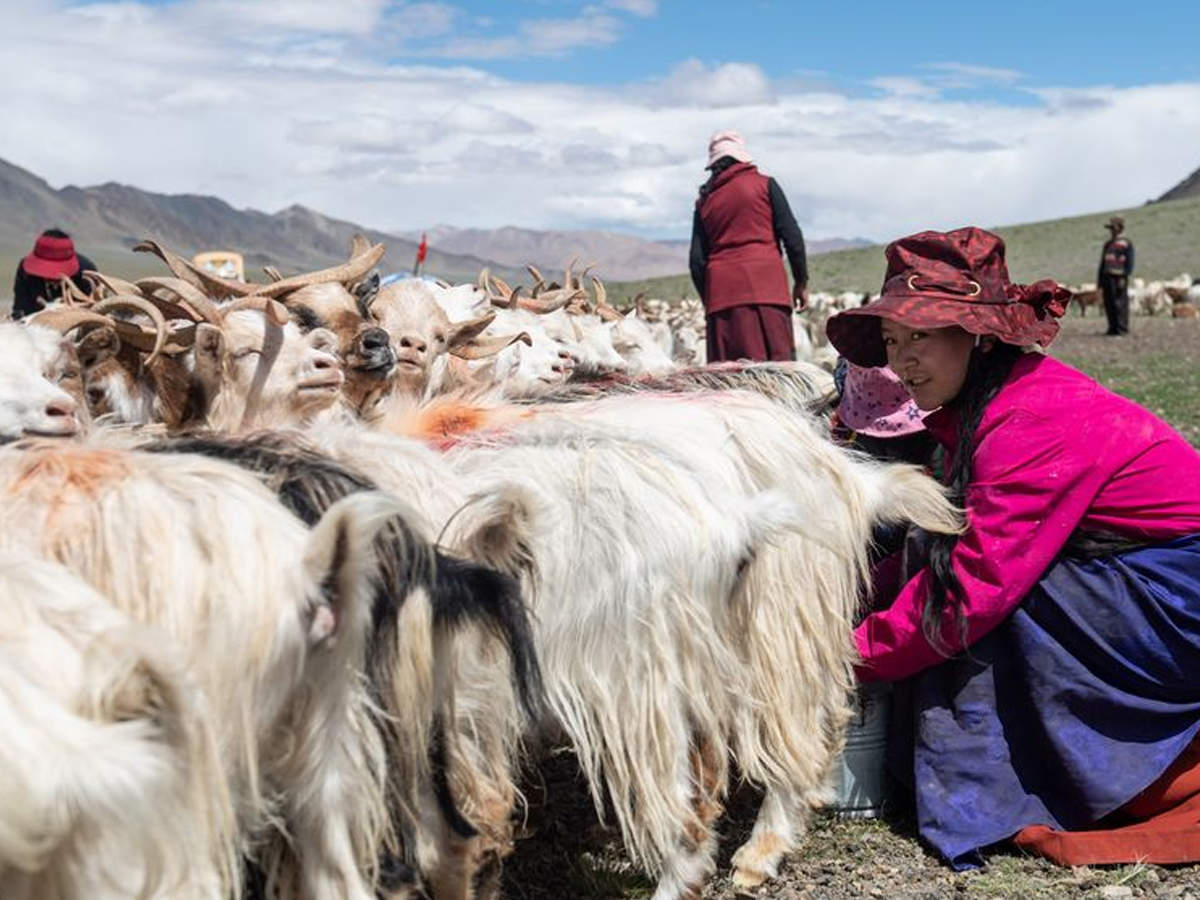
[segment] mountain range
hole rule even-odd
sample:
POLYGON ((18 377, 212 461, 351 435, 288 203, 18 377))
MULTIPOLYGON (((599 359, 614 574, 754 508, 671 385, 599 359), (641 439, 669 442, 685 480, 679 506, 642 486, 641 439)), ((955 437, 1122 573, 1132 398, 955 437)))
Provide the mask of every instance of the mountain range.
MULTIPOLYGON (((274 213, 235 208, 219 197, 191 194, 167 195, 113 182, 90 187, 67 186, 57 190, 35 174, 9 162, 0 162, 0 292, 11 284, 15 266, 41 230, 55 225, 71 234, 78 248, 104 269, 134 277, 160 270, 159 261, 130 253, 128 248, 148 236, 185 255, 212 249, 232 249, 244 254, 248 279, 259 280, 258 268, 270 264, 287 273, 319 269, 343 260, 352 235, 357 231, 389 248, 383 271, 400 271, 412 266, 420 235, 387 232, 331 217, 297 204, 274 213)), ((540 231, 511 227, 490 230, 441 226, 430 230, 426 271, 454 282, 474 280, 483 266, 509 280, 527 279, 522 267, 531 262, 549 273, 559 270, 570 258, 593 264, 606 280, 620 281, 687 271, 687 241, 659 241, 606 231, 540 231)), ((811 241, 809 252, 864 245, 867 241, 811 241)))
MULTIPOLYGON (((138 241, 149 236, 186 255, 209 249, 237 249, 246 259, 248 278, 261 279, 257 268, 270 263, 287 274, 321 268, 343 260, 352 234, 360 231, 389 249, 382 268, 389 273, 411 267, 420 234, 381 230, 334 218, 297 204, 274 213, 235 208, 218 197, 192 194, 166 195, 112 182, 90 187, 67 186, 57 190, 35 174, 0 159, 0 297, 7 293, 17 261, 30 249, 34 236, 46 227, 59 226, 73 235, 79 248, 102 269, 131 278, 162 271, 158 260, 128 251, 138 241)), ((595 230, 535 230, 513 227, 482 229, 440 225, 430 229, 426 271, 452 281, 473 281, 483 266, 512 281, 528 280, 522 266, 531 262, 548 273, 557 271, 571 258, 594 264, 607 282, 633 282, 686 272, 688 241, 652 240, 627 234, 595 230)), ((840 273, 852 257, 872 242, 861 239, 808 240, 809 255, 825 257, 818 268, 836 284, 845 280, 840 273)), ((1148 206, 1147 212, 1161 202, 1200 197, 1200 173, 1198 169, 1148 206)), ((685 275, 679 289, 687 290, 685 275)))
POLYGON ((1196 197, 1200 197, 1200 169, 1198 169, 1152 202, 1159 202, 1196 197))
MULTIPOLYGON (((490 259, 501 265, 519 267, 531 262, 540 267, 558 268, 572 258, 578 258, 582 264, 595 263, 597 270, 623 281, 675 274, 687 270, 689 244, 688 240, 650 240, 627 234, 598 230, 544 231, 509 226, 492 229, 461 228, 449 225, 437 225, 426 232, 431 246, 453 254, 463 254, 490 259)), ((872 244, 868 239, 806 239, 807 254, 813 255, 872 244)), ((404 237, 419 241, 420 232, 399 232, 404 237)))

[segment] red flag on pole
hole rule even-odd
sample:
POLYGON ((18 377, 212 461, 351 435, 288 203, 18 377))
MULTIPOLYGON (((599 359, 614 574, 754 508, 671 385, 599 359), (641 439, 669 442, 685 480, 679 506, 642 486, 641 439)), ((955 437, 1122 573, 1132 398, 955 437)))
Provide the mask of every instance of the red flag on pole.
POLYGON ((428 245, 426 235, 423 231, 422 237, 417 249, 415 262, 413 272, 414 275, 418 274, 427 256, 428 245))

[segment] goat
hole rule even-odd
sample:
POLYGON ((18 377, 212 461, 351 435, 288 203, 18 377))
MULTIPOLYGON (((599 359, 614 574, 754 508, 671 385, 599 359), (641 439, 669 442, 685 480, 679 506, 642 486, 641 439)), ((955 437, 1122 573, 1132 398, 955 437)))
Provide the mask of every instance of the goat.
POLYGON ((809 413, 823 413, 828 411, 833 399, 834 386, 832 376, 824 370, 810 363, 762 362, 757 363, 731 362, 698 367, 680 368, 663 377, 622 377, 616 375, 601 379, 567 384, 535 398, 533 402, 546 403, 576 402, 623 394, 652 393, 680 393, 732 389, 748 390, 773 400, 796 412, 809 413))
MULTIPOLYGON (((461 410, 456 419, 486 433, 490 422, 501 422, 496 440, 515 442, 532 426, 559 419, 561 428, 604 429, 636 437, 663 459, 690 470, 709 489, 745 500, 764 490, 782 490, 817 533, 785 533, 758 552, 745 571, 746 611, 729 639, 737 648, 746 667, 743 701, 727 737, 746 776, 766 786, 768 793, 752 836, 734 857, 735 881, 749 886, 768 879, 802 832, 809 808, 824 803, 829 767, 841 745, 853 683, 851 625, 867 576, 867 552, 874 527, 882 522, 913 521, 930 531, 953 531, 961 525, 936 483, 911 467, 882 465, 834 446, 818 420, 743 391, 678 395, 638 394, 583 403, 525 407, 519 417, 504 409, 461 410)), ((545 464, 530 467, 539 479, 548 480, 550 467, 545 464)), ((460 433, 450 436, 452 448, 473 438, 460 433)), ((594 541, 575 540, 576 546, 591 547, 594 541)))
POLYGON ((0 893, 8 900, 92 900, 96 898, 226 898, 237 893, 233 814, 206 710, 199 695, 179 668, 169 638, 134 622, 62 567, 21 554, 0 554, 0 729, 0 893))
POLYGON ((451 539, 478 558, 519 575, 534 604, 537 645, 545 671, 553 724, 566 734, 586 773, 598 810, 611 801, 630 853, 648 869, 661 875, 656 898, 677 898, 696 888, 711 866, 714 839, 711 828, 725 788, 727 752, 736 707, 748 685, 731 636, 738 613, 742 571, 770 538, 793 524, 792 506, 771 492, 745 498, 700 483, 689 467, 658 446, 650 446, 626 433, 546 421, 505 431, 496 438, 465 436, 447 456, 479 499, 466 505, 446 530, 451 539), (505 486, 520 486, 521 503, 497 500, 505 486), (459 537, 461 528, 490 539, 459 537))
POLYGON ((376 494, 349 497, 330 508, 311 533, 251 475, 221 462, 193 456, 165 456, 94 446, 40 444, 0 449, 0 544, 61 562, 137 620, 162 628, 181 646, 184 663, 213 711, 222 756, 247 850, 271 821, 282 821, 296 853, 258 854, 281 893, 371 899, 377 851, 386 829, 381 747, 367 719, 367 701, 354 674, 362 669, 369 623, 373 534, 396 505, 376 494))
MULTIPOLYGON (((446 896, 446 861, 455 858, 456 842, 471 845, 460 853, 485 855, 509 844, 506 826, 514 789, 507 779, 513 747, 501 748, 503 774, 491 775, 491 792, 499 794, 504 810, 483 817, 482 826, 492 830, 487 847, 476 846, 476 828, 460 814, 448 787, 454 775, 440 756, 462 750, 463 741, 446 734, 446 718, 454 715, 454 697, 434 697, 435 686, 444 691, 453 688, 451 643, 466 627, 482 626, 487 635, 498 637, 512 659, 512 685, 530 719, 539 718, 541 705, 541 676, 532 644, 531 628, 515 581, 477 564, 451 557, 431 546, 416 530, 417 515, 393 516, 375 540, 380 572, 372 610, 373 626, 367 654, 367 667, 376 700, 387 714, 381 721, 388 753, 388 794, 391 817, 400 828, 405 867, 423 868, 440 896, 446 896), (436 798, 444 821, 433 821, 431 806, 436 798), (435 845, 419 857, 418 848, 435 845), (432 762, 426 757, 431 746, 435 751, 432 762)), ((375 488, 368 479, 309 447, 301 438, 280 433, 259 435, 249 439, 192 438, 147 445, 146 451, 200 453, 235 463, 257 473, 294 513, 310 524, 342 496, 375 488)), ((470 814, 484 800, 479 779, 459 792, 470 814)), ((491 655, 488 645, 472 644, 472 650, 491 655)))
POLYGON ((740 649, 751 674, 732 741, 741 771, 767 788, 767 797, 752 836, 734 856, 735 882, 752 886, 773 875, 780 859, 802 833, 809 808, 824 803, 828 770, 840 747, 848 717, 854 652, 850 639, 854 615, 867 582, 868 550, 876 524, 909 520, 930 531, 955 532, 962 524, 936 484, 913 467, 881 464, 834 446, 820 421, 744 391, 674 395, 641 394, 586 403, 544 407, 539 417, 562 417, 577 425, 602 424, 635 432, 642 440, 686 461, 706 484, 736 492, 780 490, 802 511, 802 518, 816 533, 788 532, 758 553, 746 571, 746 593, 754 599, 740 632, 740 649))

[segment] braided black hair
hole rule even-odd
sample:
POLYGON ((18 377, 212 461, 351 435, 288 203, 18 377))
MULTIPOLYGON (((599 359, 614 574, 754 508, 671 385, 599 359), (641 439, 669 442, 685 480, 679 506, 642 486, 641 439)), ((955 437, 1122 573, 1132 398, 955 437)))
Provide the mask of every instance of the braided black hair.
MULTIPOLYGON (((957 446, 946 481, 951 502, 961 508, 964 504, 966 490, 972 479, 976 432, 984 411, 1009 376, 1015 363, 1024 353, 1019 347, 997 341, 989 350, 977 345, 972 351, 963 387, 951 404, 960 413, 957 446)), ((933 579, 922 612, 922 632, 935 648, 946 650, 941 627, 943 613, 948 605, 954 610, 961 644, 966 645, 966 621, 962 611, 962 587, 951 565, 952 553, 958 542, 958 535, 952 534, 929 535, 929 564, 933 579)))

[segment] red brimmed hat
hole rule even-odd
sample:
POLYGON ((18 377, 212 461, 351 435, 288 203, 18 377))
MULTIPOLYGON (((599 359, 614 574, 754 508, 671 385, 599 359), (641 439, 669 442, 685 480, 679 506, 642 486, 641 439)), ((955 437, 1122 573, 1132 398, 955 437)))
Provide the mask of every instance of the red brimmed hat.
POLYGON ((956 325, 973 334, 993 337, 1019 347, 1036 343, 1046 347, 1059 332, 1057 318, 1063 315, 1071 293, 1049 278, 1030 285, 1013 284, 1008 277, 1003 239, 987 231, 970 227, 944 233, 927 231, 899 239, 886 247, 887 270, 880 298, 867 306, 841 312, 827 322, 827 337, 840 354, 858 366, 879 367, 888 363, 878 320, 883 317, 915 329, 930 329, 956 325))
POLYGON ((60 276, 74 276, 79 272, 80 263, 72 241, 69 237, 58 237, 42 233, 37 238, 32 252, 23 258, 23 269, 27 274, 54 280, 60 276))

